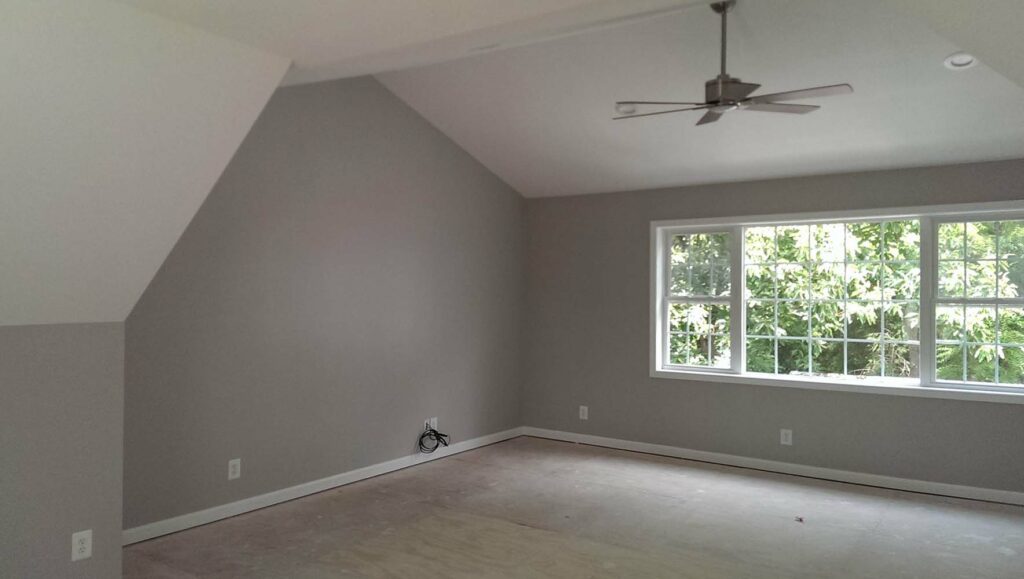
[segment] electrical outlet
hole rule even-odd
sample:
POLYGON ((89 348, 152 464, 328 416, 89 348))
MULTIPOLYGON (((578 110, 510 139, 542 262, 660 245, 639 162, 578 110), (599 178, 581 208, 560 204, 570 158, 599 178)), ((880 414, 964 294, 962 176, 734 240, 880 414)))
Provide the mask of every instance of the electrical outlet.
POLYGON ((228 467, 228 480, 232 480, 240 478, 241 474, 241 461, 240 457, 235 459, 229 460, 228 467))
POLYGON ((437 416, 424 420, 424 430, 431 429, 437 429, 438 420, 437 416))
POLYGON ((589 410, 588 406, 582 405, 579 408, 579 420, 588 420, 589 416, 589 410))
POLYGON ((790 429, 780 429, 780 444, 783 445, 789 446, 793 445, 793 431, 790 429))
POLYGON ((92 529, 72 533, 72 551, 71 558, 72 562, 90 558, 92 554, 92 529))

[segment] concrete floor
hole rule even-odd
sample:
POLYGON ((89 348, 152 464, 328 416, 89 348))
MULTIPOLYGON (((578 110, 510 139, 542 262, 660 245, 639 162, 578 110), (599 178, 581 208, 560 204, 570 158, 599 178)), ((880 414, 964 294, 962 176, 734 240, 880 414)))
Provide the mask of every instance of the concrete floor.
POLYGON ((1024 508, 930 496, 794 477, 533 438, 522 437, 191 530, 130 546, 124 550, 124 579, 246 578, 251 579, 314 579, 342 577, 525 578, 833 578, 1024 578, 1024 508))

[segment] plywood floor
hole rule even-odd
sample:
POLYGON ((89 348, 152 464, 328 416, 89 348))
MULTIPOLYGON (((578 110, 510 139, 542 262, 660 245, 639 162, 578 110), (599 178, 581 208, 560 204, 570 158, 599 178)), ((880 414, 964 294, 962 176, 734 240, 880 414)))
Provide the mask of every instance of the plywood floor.
POLYGON ((312 579, 345 577, 444 578, 796 578, 1024 578, 1024 508, 929 496, 841 484, 533 438, 522 437, 127 548, 124 553, 124 578, 181 579, 207 578, 312 579))

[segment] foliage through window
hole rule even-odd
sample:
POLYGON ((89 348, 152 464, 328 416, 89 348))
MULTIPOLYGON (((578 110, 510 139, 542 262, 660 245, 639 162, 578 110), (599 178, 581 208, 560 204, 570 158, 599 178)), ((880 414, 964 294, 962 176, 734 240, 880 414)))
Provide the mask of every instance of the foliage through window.
POLYGON ((657 331, 655 335, 655 370, 753 375, 879 383, 938 385, 951 384, 972 388, 1024 387, 1024 220, 966 221, 961 213, 919 214, 838 220, 680 225, 668 224, 655 226, 657 331))
POLYGON ((1004 384, 1024 384, 1024 304, 1021 299, 1024 294, 1024 221, 991 221, 942 223, 938 227, 938 293, 936 301, 936 376, 942 380, 1004 384))
POLYGON ((746 293, 746 371, 795 375, 917 377, 919 356, 920 235, 918 221, 896 221, 810 224, 745 228, 744 257, 746 293))
POLYGON ((670 255, 669 322, 669 358, 671 365, 725 367, 730 367, 730 313, 731 273, 729 244, 731 235, 727 233, 693 233, 673 236, 670 255))

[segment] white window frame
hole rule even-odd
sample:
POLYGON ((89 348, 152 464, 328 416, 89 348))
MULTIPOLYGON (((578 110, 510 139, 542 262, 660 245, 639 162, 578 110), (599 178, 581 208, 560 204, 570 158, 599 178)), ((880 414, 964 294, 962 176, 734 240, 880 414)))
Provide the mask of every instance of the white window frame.
MULTIPOLYGON (((938 224, 943 222, 992 221, 1024 219, 1024 201, 944 205, 865 210, 822 212, 681 220, 652 221, 650 232, 650 377, 854 392, 1024 404, 1024 387, 936 381, 935 354, 935 309, 938 285, 937 273, 938 253, 936 238, 938 224), (743 273, 743 231, 744 227, 908 219, 920 220, 921 241, 920 336, 920 378, 867 378, 750 374, 742 373, 745 366, 745 279, 743 273), (669 251, 672 234, 730 232, 730 295, 726 300, 730 306, 731 363, 729 368, 701 368, 668 364, 667 336, 669 251)), ((1024 298, 1003 298, 995 300, 983 300, 986 304, 998 301, 1024 306, 1024 298)))

